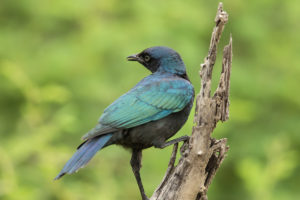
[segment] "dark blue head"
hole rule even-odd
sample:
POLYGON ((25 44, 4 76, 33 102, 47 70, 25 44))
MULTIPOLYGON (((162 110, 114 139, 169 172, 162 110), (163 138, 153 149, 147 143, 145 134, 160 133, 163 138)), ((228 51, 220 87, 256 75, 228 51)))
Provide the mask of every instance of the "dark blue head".
POLYGON ((182 75, 186 74, 185 66, 180 56, 177 52, 170 48, 162 46, 158 46, 154 47, 148 48, 141 52, 142 53, 136 54, 128 57, 126 58, 130 61, 137 61, 143 65, 153 73, 157 71, 161 71, 168 72, 180 75, 182 75))

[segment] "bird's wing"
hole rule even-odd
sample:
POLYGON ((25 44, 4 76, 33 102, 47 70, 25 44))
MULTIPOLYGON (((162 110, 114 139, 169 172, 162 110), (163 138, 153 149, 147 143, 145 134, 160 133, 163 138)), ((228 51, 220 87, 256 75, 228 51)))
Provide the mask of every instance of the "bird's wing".
POLYGON ((83 139, 87 139, 116 130, 131 128, 152 121, 158 120, 172 113, 182 110, 190 101, 193 98, 194 92, 192 85, 186 80, 177 78, 169 78, 169 79, 146 81, 144 83, 140 84, 119 98, 108 107, 104 111, 99 120, 99 124, 92 130, 83 137, 83 139))

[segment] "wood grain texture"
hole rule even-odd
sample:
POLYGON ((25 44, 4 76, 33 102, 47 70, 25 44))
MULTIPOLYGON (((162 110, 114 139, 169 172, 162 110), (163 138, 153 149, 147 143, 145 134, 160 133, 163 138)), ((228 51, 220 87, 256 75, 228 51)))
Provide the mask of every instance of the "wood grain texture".
POLYGON ((219 121, 225 122, 229 117, 229 100, 230 78, 232 59, 232 37, 230 36, 229 44, 224 47, 223 54, 222 70, 218 87, 211 97, 211 85, 212 73, 217 54, 217 47, 223 31, 224 27, 228 20, 228 15, 223 9, 222 3, 220 2, 215 20, 215 26, 212 33, 208 54, 201 66, 200 76, 201 78, 201 88, 196 100, 196 110, 194 118, 195 125, 193 128, 192 134, 189 141, 184 143, 181 149, 181 157, 178 164, 173 166, 176 158, 177 146, 174 146, 172 154, 166 174, 160 185, 158 187, 151 198, 151 200, 207 200, 207 190, 220 166, 224 159, 229 148, 227 145, 227 138, 217 140, 210 137, 213 131, 219 121))

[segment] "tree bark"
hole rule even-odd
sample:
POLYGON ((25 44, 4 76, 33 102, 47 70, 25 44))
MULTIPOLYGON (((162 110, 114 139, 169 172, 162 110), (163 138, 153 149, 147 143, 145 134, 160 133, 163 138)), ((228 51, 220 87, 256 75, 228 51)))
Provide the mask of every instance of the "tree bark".
POLYGON ((225 138, 217 140, 210 137, 218 121, 226 121, 229 117, 229 97, 230 77, 232 58, 232 37, 230 36, 229 44, 224 47, 223 54, 222 70, 218 87, 211 97, 211 83, 213 67, 216 61, 217 47, 224 27, 228 20, 228 14, 223 9, 222 3, 220 2, 215 20, 216 25, 213 30, 208 54, 201 66, 200 76, 201 78, 201 88, 196 100, 196 110, 194 118, 195 124, 189 141, 184 143, 181 149, 181 157, 177 166, 174 166, 178 145, 174 145, 173 151, 171 157, 167 171, 161 183, 156 190, 150 200, 206 200, 208 188, 217 171, 224 159, 229 148, 226 144, 228 140, 225 138))

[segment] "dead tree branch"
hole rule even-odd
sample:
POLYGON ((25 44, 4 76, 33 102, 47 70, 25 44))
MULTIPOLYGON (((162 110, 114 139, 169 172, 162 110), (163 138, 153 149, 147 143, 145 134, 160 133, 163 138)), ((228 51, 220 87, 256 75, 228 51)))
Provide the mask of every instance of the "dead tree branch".
POLYGON ((150 200, 206 200, 208 187, 210 185, 228 150, 227 139, 225 138, 217 140, 210 137, 218 121, 224 121, 228 120, 229 114, 229 99, 230 77, 232 58, 232 38, 230 38, 229 44, 224 47, 223 54, 222 70, 218 87, 211 98, 211 83, 213 67, 215 63, 217 54, 217 47, 224 27, 228 20, 228 14, 223 9, 222 3, 220 2, 215 20, 216 25, 213 30, 208 54, 201 66, 200 76, 201 78, 201 88, 196 100, 196 110, 194 118, 195 125, 193 129, 190 141, 185 143, 181 148, 181 157, 177 166, 174 166, 178 146, 175 144, 166 174, 163 180, 152 196, 150 200))

